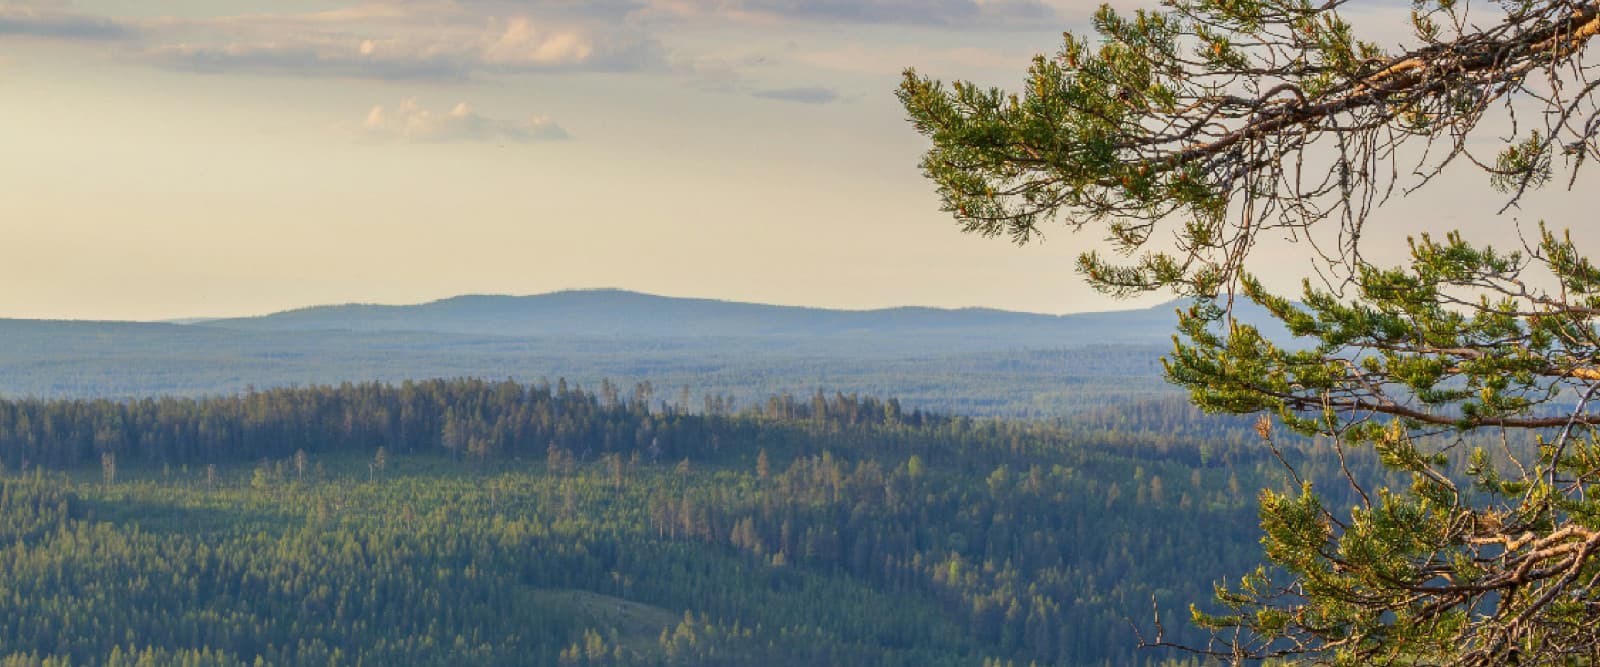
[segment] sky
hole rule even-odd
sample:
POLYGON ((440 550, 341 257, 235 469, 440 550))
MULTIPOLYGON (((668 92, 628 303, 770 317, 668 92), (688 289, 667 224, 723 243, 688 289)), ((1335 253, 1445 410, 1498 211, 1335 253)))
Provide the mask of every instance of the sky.
MULTIPOLYGON (((1082 31, 1095 3, 1061 0, 186 0, 0 0, 0 291, 0 317, 145 320, 254 314, 327 303, 415 303, 466 293, 531 294, 571 288, 616 287, 660 294, 827 307, 974 306, 1057 313, 1146 306, 1168 297, 1121 303, 1093 293, 1072 270, 1074 256, 1095 239, 1058 230, 1026 248, 961 233, 916 167, 926 141, 912 130, 893 95, 902 69, 996 85, 1016 84, 1034 54, 1054 52, 1064 30, 1082 31)), ((1389 207, 1396 235, 1409 219, 1476 221, 1495 205, 1480 189, 1464 186, 1389 207)))

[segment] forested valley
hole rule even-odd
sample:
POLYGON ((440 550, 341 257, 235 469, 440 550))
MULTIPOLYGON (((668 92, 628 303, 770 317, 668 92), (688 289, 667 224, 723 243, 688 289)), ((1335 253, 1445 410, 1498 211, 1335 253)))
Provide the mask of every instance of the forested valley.
MULTIPOLYGON (((460 379, 273 389, 205 399, 0 400, 0 665, 389 665, 1123 665, 1186 664, 1187 656, 1137 648, 1159 610, 1169 639, 1205 642, 1186 622, 1189 602, 1210 599, 1215 582, 1250 572, 1260 561, 1255 490, 1291 484, 1249 421, 1201 417, 1181 399, 1120 404, 1055 422, 949 416, 904 408, 897 400, 818 392, 740 406, 727 397, 603 383, 597 388, 460 379)), ((1331 449, 1285 438, 1281 452, 1311 481, 1343 474, 1331 449)), ((1358 474, 1383 477, 1376 459, 1349 459, 1358 474)))

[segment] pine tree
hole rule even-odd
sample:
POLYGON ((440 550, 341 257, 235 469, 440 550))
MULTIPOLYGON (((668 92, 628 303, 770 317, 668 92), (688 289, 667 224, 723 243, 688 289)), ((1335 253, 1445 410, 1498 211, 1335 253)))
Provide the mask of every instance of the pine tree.
POLYGON ((117 470, 115 453, 111 452, 103 452, 100 456, 103 482, 106 487, 110 487, 115 483, 117 470))
MULTIPOLYGON (((1117 296, 1170 288, 1198 299, 1179 316, 1179 341, 1166 363, 1167 375, 1208 412, 1273 414, 1290 433, 1323 438, 1341 462, 1339 479, 1306 480, 1284 459, 1297 489, 1260 494, 1265 554, 1272 563, 1219 592, 1220 615, 1195 611, 1192 620, 1215 631, 1216 642, 1193 650, 1236 664, 1266 659, 1342 664, 1582 664, 1600 652, 1600 609, 1591 590, 1600 577, 1600 499, 1590 490, 1600 477, 1600 413, 1591 406, 1600 386, 1600 272, 1564 233, 1543 229, 1510 251, 1474 245, 1447 228, 1412 239, 1408 265, 1382 268, 1362 259, 1367 215, 1396 191, 1424 188, 1452 164, 1478 165, 1510 208, 1555 179, 1576 188, 1584 160, 1600 156, 1600 110, 1584 49, 1600 30, 1600 5, 1551 0, 1500 2, 1414 1, 1409 42, 1392 51, 1365 39, 1340 14, 1344 0, 1168 0, 1161 11, 1096 12, 1093 38, 1069 35, 1057 56, 1036 58, 1020 93, 940 82, 907 71, 899 95, 914 125, 933 142, 921 165, 964 230, 1028 243, 1051 221, 1102 232, 1129 264, 1086 250, 1077 266, 1091 285, 1117 296), (1316 289, 1308 279, 1297 301, 1271 293, 1245 269, 1252 247, 1269 232, 1317 245, 1311 272, 1336 289, 1316 289), (1288 347, 1231 318, 1224 295, 1238 292, 1261 305, 1303 343, 1288 347), (1351 471, 1347 456, 1373 455, 1412 483, 1387 489, 1351 471)), ((1283 435, 1264 421, 1260 440, 1276 453, 1283 435)), ((1150 644, 1167 644, 1158 619, 1150 644)))

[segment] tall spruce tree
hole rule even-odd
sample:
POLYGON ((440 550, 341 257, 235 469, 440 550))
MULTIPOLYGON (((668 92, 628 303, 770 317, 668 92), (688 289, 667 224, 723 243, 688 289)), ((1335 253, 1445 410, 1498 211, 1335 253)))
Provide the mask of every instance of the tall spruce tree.
MULTIPOLYGON (((1260 495, 1267 566, 1219 590, 1216 614, 1195 609, 1192 620, 1215 631, 1212 644, 1190 648, 1234 664, 1274 659, 1335 664, 1475 665, 1600 663, 1600 497, 1589 498, 1600 478, 1600 328, 1600 274, 1566 234, 1544 229, 1511 251, 1475 246, 1445 228, 1412 240, 1408 265, 1385 269, 1363 260, 1363 232, 1369 213, 1402 190, 1424 188, 1453 165, 1480 169, 1511 207, 1550 182, 1579 188, 1580 166, 1599 153, 1600 110, 1585 48, 1600 28, 1600 2, 1415 0, 1405 45, 1392 49, 1364 40, 1340 14, 1343 0, 1170 0, 1158 11, 1095 13, 1093 38, 1068 35, 1058 55, 1037 57, 1020 92, 938 82, 908 70, 898 93, 914 126, 933 142, 921 166, 965 230, 1028 243, 1051 221, 1104 234, 1124 261, 1089 251, 1077 263, 1089 283, 1117 296, 1169 288, 1198 298, 1179 318, 1179 339, 1166 372, 1206 411, 1275 415, 1286 428, 1343 453, 1368 448, 1412 483, 1385 489, 1355 474, 1260 495), (1313 275, 1296 301, 1271 294, 1245 270, 1252 246, 1270 236, 1287 236, 1314 247, 1313 275), (1217 295, 1237 291, 1261 304, 1305 343, 1288 348, 1229 318, 1217 295)), ((1276 448, 1273 423, 1264 419, 1257 429, 1267 446, 1276 448)), ((1163 644, 1158 622, 1150 643, 1163 644)))

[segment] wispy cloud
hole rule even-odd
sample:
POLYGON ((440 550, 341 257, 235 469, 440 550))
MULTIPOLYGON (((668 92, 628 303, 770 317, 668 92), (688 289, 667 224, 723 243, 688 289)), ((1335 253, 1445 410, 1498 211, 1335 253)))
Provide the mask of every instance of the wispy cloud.
POLYGON ((794 87, 755 90, 749 93, 752 97, 805 104, 829 104, 840 100, 840 94, 836 89, 822 86, 800 86, 794 87))
POLYGON ((519 120, 498 119, 481 115, 463 101, 445 113, 431 111, 413 99, 404 101, 395 107, 375 106, 368 113, 360 128, 361 135, 372 139, 407 142, 484 142, 529 143, 567 140, 573 138, 566 130, 547 117, 536 117, 519 120))
MULTIPOLYGON (((761 83, 751 72, 771 69, 776 59, 768 55, 747 54, 734 57, 715 57, 705 56, 677 59, 671 62, 672 67, 698 89, 713 93, 739 95, 785 102, 819 105, 843 101, 844 98, 836 88, 820 85, 800 85, 774 86, 761 83)), ((774 78, 777 74, 768 70, 763 78, 774 78)))
POLYGON ((286 75, 405 79, 465 80, 480 74, 567 71, 635 71, 657 66, 664 58, 659 43, 636 30, 544 21, 525 16, 470 21, 461 15, 414 15, 383 5, 365 9, 294 16, 235 17, 187 27, 188 33, 199 33, 194 39, 157 45, 147 51, 152 60, 167 67, 213 72, 256 72, 286 75))
POLYGON ((220 45, 180 44, 158 46, 147 51, 146 56, 153 62, 172 69, 214 73, 237 72, 302 76, 325 76, 395 80, 427 79, 432 80, 463 80, 470 77, 472 70, 469 63, 446 57, 410 57, 386 58, 364 57, 355 49, 330 47, 325 45, 269 43, 237 43, 220 45))
POLYGON ((1037 49, 1020 49, 1009 52, 988 48, 865 44, 858 42, 828 48, 807 50, 793 54, 794 61, 810 66, 837 71, 887 75, 897 75, 909 66, 915 65, 918 69, 937 73, 953 71, 963 75, 976 70, 994 70, 1010 74, 1024 71, 1037 49))
POLYGON ((127 39, 135 35, 136 31, 132 25, 111 18, 69 11, 58 6, 21 4, 8 6, 0 5, 0 35, 15 35, 67 40, 102 41, 127 39))
POLYGON ((781 20, 796 20, 829 23, 900 24, 963 27, 1022 26, 1059 18, 1059 12, 1040 0, 643 0, 637 13, 654 16, 700 17, 711 16, 733 19, 770 21, 781 20))
MULTIPOLYGON (((661 38, 682 30, 739 29, 729 23, 754 22, 781 27, 789 23, 917 25, 953 29, 1041 25, 1061 16, 1060 0, 585 0, 373 0, 316 12, 242 14, 205 17, 120 18, 76 12, 66 0, 0 0, 0 35, 18 34, 50 39, 116 41, 117 57, 131 57, 167 69, 206 73, 456 82, 527 73, 654 72, 676 77, 699 89, 796 103, 829 104, 845 98, 826 81, 783 81, 760 75, 758 66, 704 45, 667 47, 661 38)), ((847 53, 812 53, 812 61, 791 61, 825 69, 895 69, 907 63, 896 60, 894 68, 847 53)), ((802 58, 808 54, 792 51, 781 58, 802 58)))

